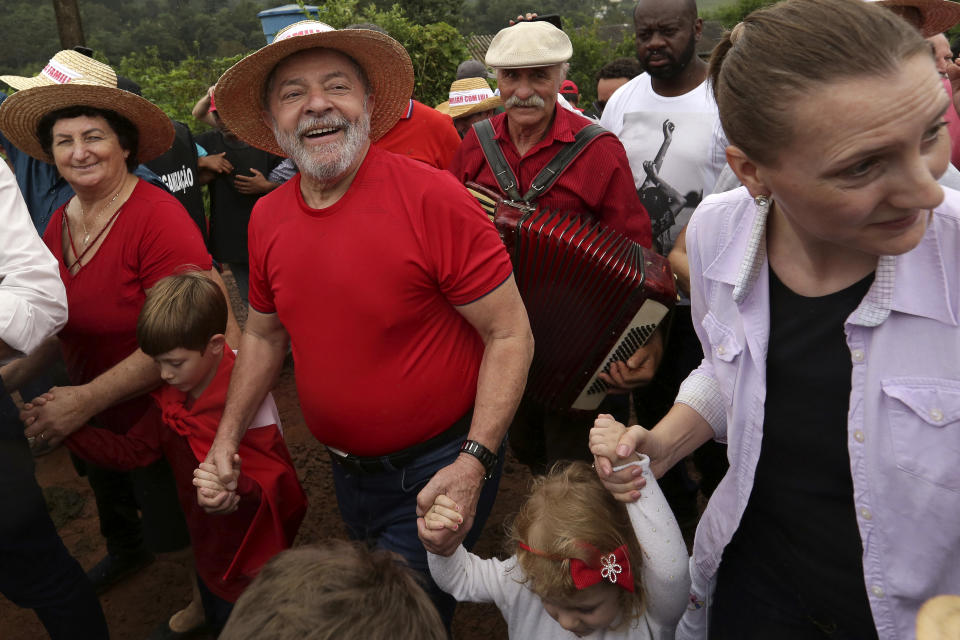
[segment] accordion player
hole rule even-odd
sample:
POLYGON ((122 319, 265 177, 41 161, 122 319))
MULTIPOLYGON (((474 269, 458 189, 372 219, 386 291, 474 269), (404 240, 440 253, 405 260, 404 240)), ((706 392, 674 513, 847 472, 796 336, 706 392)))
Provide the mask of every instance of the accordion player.
POLYGON ((517 285, 527 310, 536 346, 525 394, 549 409, 595 411, 607 394, 609 386, 598 374, 608 372, 612 362, 624 361, 649 339, 674 305, 677 293, 668 260, 588 216, 548 211, 526 203, 507 200, 476 184, 466 185, 493 220, 510 255, 517 285))

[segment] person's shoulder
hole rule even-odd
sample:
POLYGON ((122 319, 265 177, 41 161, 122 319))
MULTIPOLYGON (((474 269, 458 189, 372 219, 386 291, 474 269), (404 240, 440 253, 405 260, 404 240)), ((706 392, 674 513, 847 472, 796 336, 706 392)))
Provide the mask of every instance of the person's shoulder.
POLYGON ((689 224, 688 234, 695 232, 703 239, 718 239, 723 235, 722 230, 738 227, 745 218, 756 214, 756 205, 754 199, 749 193, 746 187, 740 187, 729 191, 711 194, 706 196, 694 212, 689 224))
POLYGON ((427 105, 416 100, 413 100, 413 108, 412 117, 425 121, 441 125, 448 124, 452 126, 452 120, 449 115, 442 113, 427 105))
POLYGON ((452 187, 463 192, 462 184, 447 169, 439 169, 423 162, 404 155, 381 149, 376 149, 375 155, 371 159, 374 163, 373 169, 376 175, 385 176, 397 183, 399 188, 408 193, 420 192, 429 198, 432 193, 449 191, 452 187))
POLYGON ((934 212, 936 216, 953 222, 954 225, 960 222, 960 191, 947 187, 943 187, 944 195, 944 200, 939 206, 935 208, 934 212))
POLYGON ((297 199, 297 192, 300 187, 300 173, 298 172, 288 180, 269 192, 261 196, 254 205, 253 210, 253 215, 260 210, 269 210, 271 215, 276 215, 289 209, 292 202, 296 203, 297 199))
POLYGON ((151 209, 144 209, 145 212, 154 211, 156 207, 176 206, 182 208, 178 200, 166 190, 138 176, 138 182, 128 201, 135 204, 146 204, 151 205, 151 209))
POLYGON ((647 73, 641 73, 628 81, 615 90, 608 101, 605 110, 612 107, 615 109, 622 108, 639 94, 648 92, 651 86, 650 77, 647 73))

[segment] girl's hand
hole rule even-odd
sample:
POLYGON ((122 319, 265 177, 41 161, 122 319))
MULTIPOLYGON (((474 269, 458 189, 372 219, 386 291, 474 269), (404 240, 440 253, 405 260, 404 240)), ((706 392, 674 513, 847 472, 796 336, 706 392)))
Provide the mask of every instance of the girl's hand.
POLYGON ((461 513, 461 507, 446 495, 440 494, 436 498, 433 504, 424 516, 425 528, 434 530, 446 528, 452 530, 458 530, 463 521, 461 513))

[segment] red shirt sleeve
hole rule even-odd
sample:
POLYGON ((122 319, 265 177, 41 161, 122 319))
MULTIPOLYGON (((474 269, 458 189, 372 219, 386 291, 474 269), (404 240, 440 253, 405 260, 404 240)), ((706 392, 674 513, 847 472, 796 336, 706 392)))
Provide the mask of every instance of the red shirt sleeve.
POLYGON ((479 173, 479 162, 485 162, 476 133, 472 127, 465 136, 456 151, 448 166, 448 170, 461 183, 474 180, 479 173))
POLYGON ((433 205, 423 207, 426 212, 423 231, 428 253, 435 269, 435 276, 441 290, 450 303, 457 306, 470 303, 487 294, 506 280, 513 270, 510 259, 493 223, 466 189, 442 172, 437 181, 439 192, 428 200, 433 205))
POLYGON ((149 465, 163 456, 160 441, 160 431, 165 428, 160 421, 156 411, 150 410, 125 434, 114 433, 108 429, 86 426, 72 434, 65 443, 69 449, 83 459, 103 467, 122 471, 126 471, 149 465))
MULTIPOLYGON (((267 314, 276 313, 276 308, 273 293, 266 273, 265 238, 260 223, 261 218, 269 218, 269 212, 260 210, 266 208, 265 199, 261 198, 254 206, 251 215, 251 222, 248 227, 249 283, 248 302, 253 309, 261 313, 267 314)), ((279 198, 288 198, 292 189, 300 190, 300 176, 298 172, 293 178, 273 192, 268 199, 271 207, 283 206, 285 202, 279 198)), ((288 206, 298 206, 297 202, 293 202, 288 206)))

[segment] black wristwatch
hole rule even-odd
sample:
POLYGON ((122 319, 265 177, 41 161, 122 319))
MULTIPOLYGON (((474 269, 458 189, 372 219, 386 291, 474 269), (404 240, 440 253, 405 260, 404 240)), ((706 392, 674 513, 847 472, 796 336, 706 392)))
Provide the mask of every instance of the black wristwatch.
POLYGON ((492 477, 498 461, 497 455, 480 443, 469 439, 464 441, 459 452, 471 455, 478 459, 485 468, 485 472, 484 481, 488 480, 492 477))

